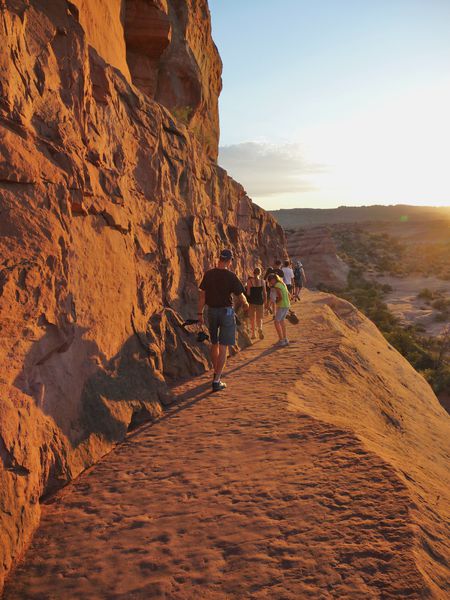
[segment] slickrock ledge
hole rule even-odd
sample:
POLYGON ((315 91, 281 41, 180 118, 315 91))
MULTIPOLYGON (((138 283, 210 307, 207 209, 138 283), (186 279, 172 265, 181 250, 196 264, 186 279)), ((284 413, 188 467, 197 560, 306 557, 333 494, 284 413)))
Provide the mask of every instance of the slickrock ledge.
POLYGON ((210 394, 210 373, 190 380, 173 389, 178 403, 154 424, 142 427, 92 469, 58 494, 44 509, 42 524, 23 563, 12 573, 3 600, 39 600, 46 598, 117 600, 149 598, 222 600, 241 599, 405 599, 447 598, 449 542, 448 531, 449 490, 448 471, 450 420, 427 384, 354 307, 332 296, 307 292, 297 309, 301 324, 288 327, 292 343, 288 348, 273 349, 273 323, 266 323, 266 338, 229 360, 226 393, 210 394))
POLYGON ((179 327, 184 319, 196 316, 197 281, 225 245, 235 249, 237 272, 246 273, 259 261, 266 263, 285 253, 283 230, 216 164, 218 131, 217 105, 221 82, 221 64, 211 36, 207 0, 156 2, 85 0, 0 0, 0 484, 0 589, 5 574, 26 546, 40 519, 40 498, 62 486, 110 450, 135 422, 155 417, 171 399, 167 383, 174 378, 201 373, 209 365, 206 351, 179 327), (158 84, 153 92, 141 82, 129 53, 145 53, 154 71, 143 74, 158 84), (155 24, 151 31, 134 31, 139 23, 155 24))

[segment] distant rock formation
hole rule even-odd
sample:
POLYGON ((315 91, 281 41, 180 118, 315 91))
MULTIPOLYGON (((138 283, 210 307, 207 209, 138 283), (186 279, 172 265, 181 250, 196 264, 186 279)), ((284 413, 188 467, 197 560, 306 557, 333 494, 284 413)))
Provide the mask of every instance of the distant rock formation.
POLYGON ((201 372, 207 365, 206 350, 179 324, 196 314, 197 284, 202 271, 213 263, 221 247, 232 246, 237 254, 235 269, 241 274, 285 252, 283 231, 270 216, 250 201, 243 188, 216 165, 218 132, 217 99, 221 84, 221 63, 211 38, 207 1, 74 0, 0 0, 0 270, 0 581, 27 543, 40 517, 39 499, 62 485, 107 452, 138 420, 157 414, 170 398, 167 380, 201 372))
POLYGON ((445 220, 450 222, 450 207, 399 205, 380 205, 353 207, 342 206, 332 209, 304 208, 282 209, 269 211, 284 228, 307 228, 319 226, 356 223, 382 223, 386 224, 419 223, 445 220))
POLYGON ((318 287, 323 286, 330 289, 339 290, 347 287, 347 276, 349 271, 349 267, 337 254, 336 246, 329 231, 326 227, 316 227, 305 230, 287 230, 286 234, 287 238, 287 247, 290 258, 294 261, 301 260, 304 267, 308 282, 308 287, 318 287))

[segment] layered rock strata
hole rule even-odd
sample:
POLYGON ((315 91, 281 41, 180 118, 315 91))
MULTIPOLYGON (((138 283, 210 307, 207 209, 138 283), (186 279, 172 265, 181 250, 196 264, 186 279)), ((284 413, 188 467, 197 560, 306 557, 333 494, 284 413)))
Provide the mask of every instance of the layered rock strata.
POLYGON ((328 228, 324 227, 315 227, 310 229, 287 230, 287 246, 289 254, 292 260, 300 260, 304 266, 309 285, 313 287, 319 287, 323 285, 329 288, 337 290, 347 287, 347 276, 349 271, 349 267, 337 254, 337 248, 328 228))
MULTIPOLYGON (((206 347, 196 344, 194 335, 180 327, 182 320, 196 315, 197 283, 203 270, 212 265, 221 246, 232 246, 237 254, 235 268, 240 274, 284 252, 284 234, 271 217, 250 201, 243 188, 209 159, 217 154, 216 97, 220 88, 220 62, 213 49, 206 1, 145 2, 171 18, 170 37, 161 56, 162 81, 174 77, 171 65, 176 64, 182 79, 183 63, 177 44, 184 47, 193 64, 203 58, 195 71, 201 93, 186 127, 174 114, 130 83, 136 72, 126 57, 139 46, 142 33, 120 32, 124 23, 132 28, 140 2, 87 2, 3 0, 0 4, 0 527, 0 581, 24 548, 39 520, 39 501, 105 454, 136 423, 157 413, 170 398, 167 381, 201 372, 208 364, 206 347)), ((153 47, 149 39, 145 51, 165 45, 163 17, 153 47)))
POLYGON ((127 59, 133 83, 147 95, 168 108, 182 122, 187 125, 192 134, 199 140, 210 158, 216 160, 218 155, 219 125, 218 105, 217 100, 222 87, 221 73, 222 65, 218 51, 212 39, 208 5, 206 0, 126 0, 124 8, 124 29, 127 52, 127 59))

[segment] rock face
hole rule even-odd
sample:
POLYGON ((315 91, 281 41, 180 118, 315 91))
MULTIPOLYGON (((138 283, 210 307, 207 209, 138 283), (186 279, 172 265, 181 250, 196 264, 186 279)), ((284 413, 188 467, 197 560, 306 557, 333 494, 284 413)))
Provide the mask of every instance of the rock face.
POLYGON ((304 266, 309 286, 316 287, 322 285, 335 290, 344 289, 347 285, 347 277, 349 270, 348 266, 337 254, 336 246, 327 228, 325 227, 315 227, 310 229, 293 230, 287 231, 287 246, 289 254, 292 260, 301 260, 304 266))
POLYGON ((168 108, 182 122, 187 125, 189 129, 202 144, 210 158, 217 160, 219 133, 218 98, 222 85, 221 77, 222 65, 217 49, 212 39, 208 5, 206 0, 127 0, 125 4, 125 19, 124 26, 127 51, 127 59, 130 69, 133 83, 149 96, 168 108))
POLYGON ((221 73, 223 64, 211 36, 209 8, 206 0, 74 0, 72 9, 84 30, 88 44, 109 64, 119 69, 126 79, 140 89, 145 95, 166 107, 183 123, 202 145, 209 157, 216 161, 218 153, 219 129, 218 99, 222 86, 221 73))
POLYGON ((196 316, 197 282, 203 270, 212 265, 221 246, 233 246, 238 257, 235 267, 239 274, 284 253, 284 235, 278 224, 246 196, 245 190, 209 159, 217 154, 217 96, 220 89, 220 61, 210 36, 207 2, 186 0, 153 2, 3 0, 0 4, 0 529, 0 581, 24 548, 39 520, 39 498, 67 482, 107 452, 137 421, 158 413, 170 397, 167 381, 202 372, 207 365, 206 348, 195 343, 193 335, 179 327, 183 319, 196 316), (137 73, 138 55, 144 53, 157 74, 137 73), (187 128, 176 114, 179 107, 190 106, 187 128))

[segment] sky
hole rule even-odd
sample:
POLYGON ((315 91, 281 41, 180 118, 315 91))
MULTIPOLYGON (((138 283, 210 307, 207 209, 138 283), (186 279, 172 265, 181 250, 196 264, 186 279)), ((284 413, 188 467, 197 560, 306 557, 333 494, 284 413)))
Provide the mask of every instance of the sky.
POLYGON ((267 0, 209 0, 212 19, 213 37, 223 60, 223 89, 220 100, 221 132, 219 162, 233 177, 242 183, 253 200, 267 209, 302 207, 325 208, 382 204, 450 205, 450 0, 267 0))

